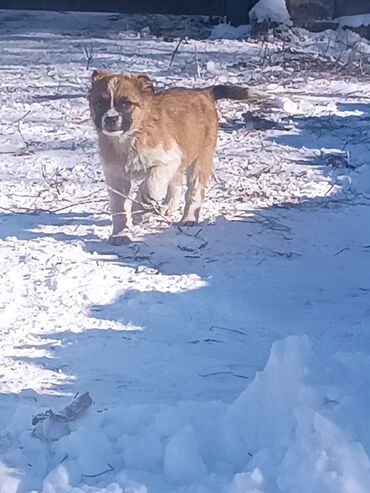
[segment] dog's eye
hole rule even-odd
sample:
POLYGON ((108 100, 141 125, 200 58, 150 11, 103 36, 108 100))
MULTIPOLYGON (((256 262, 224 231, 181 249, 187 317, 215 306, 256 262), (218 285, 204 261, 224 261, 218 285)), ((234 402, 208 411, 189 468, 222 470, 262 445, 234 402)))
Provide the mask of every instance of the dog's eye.
POLYGON ((109 102, 107 99, 101 99, 95 102, 97 109, 102 109, 106 107, 109 102))
POLYGON ((116 105, 117 109, 123 110, 130 109, 131 105, 131 101, 130 103, 127 99, 119 99, 116 101, 116 105))

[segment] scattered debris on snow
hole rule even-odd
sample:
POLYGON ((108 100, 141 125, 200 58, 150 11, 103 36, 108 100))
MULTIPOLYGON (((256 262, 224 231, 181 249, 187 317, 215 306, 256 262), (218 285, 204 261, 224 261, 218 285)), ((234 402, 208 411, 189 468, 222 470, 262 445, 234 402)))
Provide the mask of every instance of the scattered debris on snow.
POLYGON ((69 428, 65 425, 68 423, 75 420, 83 415, 92 404, 92 400, 88 392, 78 396, 68 405, 61 411, 56 413, 50 409, 46 411, 39 413, 32 418, 32 425, 37 427, 33 431, 33 435, 47 440, 53 440, 61 438, 65 434, 69 434, 69 428), (55 427, 58 427, 58 435, 55 434, 55 427), (50 433, 51 429, 53 431, 52 436, 50 433))

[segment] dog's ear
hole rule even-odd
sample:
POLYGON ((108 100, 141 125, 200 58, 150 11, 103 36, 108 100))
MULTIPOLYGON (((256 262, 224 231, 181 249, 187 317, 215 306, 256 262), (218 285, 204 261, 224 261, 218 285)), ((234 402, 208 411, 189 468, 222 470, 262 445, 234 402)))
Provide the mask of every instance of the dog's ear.
POLYGON ((91 75, 91 83, 94 84, 97 80, 102 79, 113 74, 114 73, 108 70, 94 70, 91 75))
POLYGON ((134 75, 132 76, 136 86, 142 93, 150 94, 154 93, 154 88, 153 83, 149 77, 145 75, 140 74, 138 75, 134 75))

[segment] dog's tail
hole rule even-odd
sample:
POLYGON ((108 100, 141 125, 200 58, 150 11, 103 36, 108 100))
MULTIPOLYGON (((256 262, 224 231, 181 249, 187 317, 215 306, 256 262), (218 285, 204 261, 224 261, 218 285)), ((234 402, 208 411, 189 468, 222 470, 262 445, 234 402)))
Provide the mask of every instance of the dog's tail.
POLYGON ((252 88, 238 86, 236 85, 216 85, 208 88, 209 93, 213 96, 214 100, 227 99, 245 101, 254 101, 270 99, 272 97, 264 93, 252 88))

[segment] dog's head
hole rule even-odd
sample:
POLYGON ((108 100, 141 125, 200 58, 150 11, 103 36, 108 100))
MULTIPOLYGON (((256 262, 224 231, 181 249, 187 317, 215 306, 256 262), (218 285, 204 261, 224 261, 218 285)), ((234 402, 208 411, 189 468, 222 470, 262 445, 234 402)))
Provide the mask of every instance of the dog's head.
POLYGON ((93 71, 91 78, 92 85, 89 94, 89 100, 91 116, 97 130, 112 137, 121 135, 133 128, 137 128, 143 117, 143 113, 148 103, 148 99, 154 94, 154 89, 151 81, 146 75, 117 74, 107 71, 93 71))

